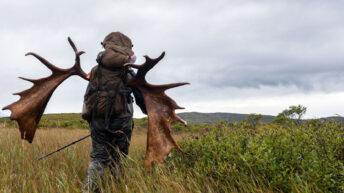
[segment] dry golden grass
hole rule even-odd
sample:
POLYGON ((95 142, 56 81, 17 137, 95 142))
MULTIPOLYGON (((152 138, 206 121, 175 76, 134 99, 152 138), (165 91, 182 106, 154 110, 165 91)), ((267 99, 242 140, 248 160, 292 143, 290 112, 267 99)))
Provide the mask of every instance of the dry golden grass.
MULTIPOLYGON (((20 134, 18 129, 8 129, 0 125, 0 192, 81 192, 87 172, 87 168, 90 160, 89 155, 91 147, 91 139, 89 138, 40 161, 37 161, 37 157, 50 152, 90 133, 88 130, 80 129, 39 129, 32 144, 20 139, 20 134)), ((106 175, 103 192, 193 192, 214 191, 214 187, 210 181, 204 180, 200 183, 192 177, 185 173, 171 172, 162 165, 155 168, 153 172, 149 172, 142 168, 146 143, 146 135, 144 131, 134 131, 132 139, 129 156, 124 162, 124 176, 119 182, 112 179, 111 175, 106 175)), ((186 134, 174 135, 178 139, 182 139, 186 134)))

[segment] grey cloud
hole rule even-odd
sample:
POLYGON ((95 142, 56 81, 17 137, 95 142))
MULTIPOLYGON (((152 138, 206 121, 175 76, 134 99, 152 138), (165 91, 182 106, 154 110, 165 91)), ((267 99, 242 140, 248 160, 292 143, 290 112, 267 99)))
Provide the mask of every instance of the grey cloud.
MULTIPOLYGON (((18 2, 4 0, 0 4, 0 19, 1 23, 0 52, 4 53, 0 62, 2 69, 0 87, 4 92, 0 92, 0 105, 4 105, 16 99, 8 94, 29 88, 30 84, 16 79, 17 75, 36 79, 50 74, 35 58, 22 56, 28 51, 35 51, 60 67, 67 68, 73 64, 74 55, 65 37, 71 36, 78 48, 87 52, 81 59, 83 68, 88 72, 95 63, 95 57, 101 49, 100 44, 105 35, 111 31, 122 31, 132 38, 139 64, 143 62, 143 54, 156 58, 163 50, 167 53, 164 60, 149 73, 148 78, 152 83, 165 83, 183 81, 192 82, 191 86, 184 87, 169 91, 172 96, 186 100, 205 97, 220 98, 246 96, 254 90, 267 87, 284 88, 279 93, 316 92, 330 92, 343 91, 344 87, 340 84, 343 80, 344 56, 342 52, 344 48, 342 2, 338 1, 274 1, 270 0, 256 1, 228 1, 224 0, 212 1, 152 1, 148 3, 144 1, 70 1, 64 0, 52 2, 37 0, 18 2)), ((62 111, 69 112, 80 112, 83 93, 87 83, 79 78, 72 78, 61 85, 54 94, 47 111, 52 112, 62 111)))

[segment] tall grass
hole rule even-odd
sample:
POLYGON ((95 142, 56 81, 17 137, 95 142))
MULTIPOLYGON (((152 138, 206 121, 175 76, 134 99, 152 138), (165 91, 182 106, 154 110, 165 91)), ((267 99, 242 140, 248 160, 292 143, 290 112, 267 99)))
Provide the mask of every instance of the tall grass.
MULTIPOLYGON (((89 138, 79 143, 53 155, 40 161, 35 160, 42 155, 52 151, 76 139, 88 134, 88 131, 83 129, 39 129, 32 144, 22 141, 18 130, 14 129, 0 128, 0 192, 52 192, 82 192, 89 162, 90 161, 89 154, 91 146, 89 138)), ((124 176, 118 181, 113 180, 108 170, 104 182, 104 192, 202 192, 207 189, 211 192, 216 192, 216 184, 210 180, 205 179, 201 176, 197 179, 189 177, 187 173, 176 172, 172 172, 164 165, 157 165, 153 171, 148 171, 143 168, 143 162, 145 150, 146 137, 144 132, 134 132, 128 158, 123 160, 124 176), (185 177, 190 178, 185 181, 185 177)), ((175 138, 179 139, 184 135, 180 134, 175 138)))

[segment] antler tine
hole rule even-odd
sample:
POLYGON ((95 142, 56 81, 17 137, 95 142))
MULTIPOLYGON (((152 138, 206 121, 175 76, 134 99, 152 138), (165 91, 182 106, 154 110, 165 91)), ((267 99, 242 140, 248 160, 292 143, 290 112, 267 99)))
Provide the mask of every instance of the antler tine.
POLYGON ((181 123, 185 126, 187 126, 187 121, 186 121, 182 119, 178 116, 176 116, 177 121, 181 123))
POLYGON ((149 55, 144 55, 145 59, 146 57, 147 62, 155 61, 159 62, 165 55, 165 51, 163 51, 159 57, 153 59, 148 56, 149 55))
POLYGON ((123 65, 126 66, 131 67, 137 69, 143 68, 141 67, 144 65, 138 65, 131 63, 127 63, 123 65))
POLYGON ((84 54, 86 52, 82 51, 78 51, 74 43, 70 37, 68 37, 68 41, 73 49, 75 53, 76 57, 76 63, 80 63, 80 55, 84 54))
POLYGON ((33 52, 28 52, 30 53, 25 54, 25 56, 31 55, 38 59, 40 61, 47 67, 51 70, 54 71, 62 71, 64 70, 54 65, 48 61, 44 58, 37 54, 33 52))
POLYGON ((164 90, 166 90, 177 87, 185 85, 189 85, 191 83, 186 82, 182 82, 180 83, 176 83, 161 85, 153 85, 164 90))
POLYGON ((69 43, 73 49, 75 54, 75 63, 73 67, 72 66, 73 72, 73 74, 79 75, 81 77, 86 80, 88 80, 86 76, 86 73, 81 69, 80 62, 80 55, 84 54, 86 52, 82 51, 78 51, 74 43, 70 37, 67 38, 69 43))
POLYGON ((165 56, 165 52, 162 52, 160 56, 157 58, 153 59, 146 55, 144 56, 146 60, 146 62, 141 66, 143 66, 142 69, 143 72, 141 72, 145 74, 150 70, 165 56))
POLYGON ((28 81, 32 83, 34 83, 38 81, 34 79, 31 79, 23 77, 17 77, 23 80, 28 81))
POLYGON ((68 41, 76 54, 78 51, 74 43, 71 39, 70 37, 66 38, 68 39, 68 41))

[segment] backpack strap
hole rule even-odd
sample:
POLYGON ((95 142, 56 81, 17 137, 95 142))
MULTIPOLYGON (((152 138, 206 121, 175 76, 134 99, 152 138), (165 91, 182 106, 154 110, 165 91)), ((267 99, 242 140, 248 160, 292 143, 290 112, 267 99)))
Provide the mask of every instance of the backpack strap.
MULTIPOLYGON (((97 113, 97 106, 99 102, 99 97, 100 85, 99 87, 101 76, 102 76, 100 70, 100 66, 99 64, 96 72, 97 83, 96 87, 91 87, 91 91, 96 92, 97 92, 96 95, 96 100, 94 104, 93 111, 92 109, 91 124, 95 118, 95 117, 97 113)), ((97 61, 98 63, 98 60, 97 61)))

